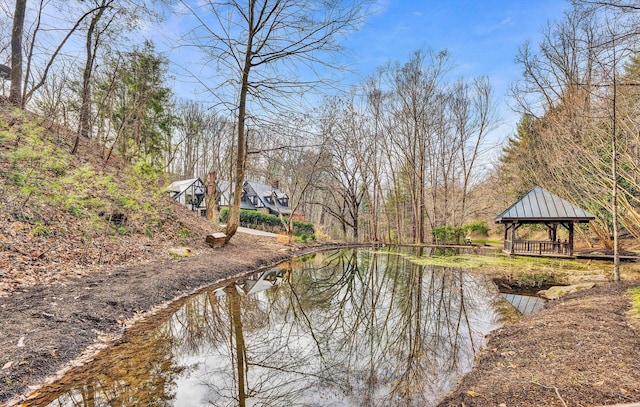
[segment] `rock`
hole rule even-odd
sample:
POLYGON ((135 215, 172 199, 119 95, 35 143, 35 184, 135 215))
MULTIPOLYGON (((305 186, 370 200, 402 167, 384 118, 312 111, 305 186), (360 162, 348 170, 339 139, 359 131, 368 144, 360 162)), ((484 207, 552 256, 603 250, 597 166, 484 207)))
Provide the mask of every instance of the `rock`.
POLYGON ((189 257, 191 254, 191 249, 187 247, 182 247, 178 248, 172 248, 168 249, 168 253, 173 256, 180 257, 189 257))
POLYGON ((592 282, 596 283, 601 282, 608 282, 609 278, 604 270, 594 270, 589 274, 570 276, 566 281, 570 284, 579 284, 592 282))
POLYGON ((556 299, 564 295, 576 292, 576 291, 584 289, 589 289, 594 287, 596 283, 582 283, 565 286, 553 286, 546 290, 538 291, 538 295, 548 299, 556 299))
POLYGON ((206 236, 206 243, 210 246, 214 248, 221 247, 226 241, 226 234, 221 232, 215 232, 217 233, 213 233, 206 236))

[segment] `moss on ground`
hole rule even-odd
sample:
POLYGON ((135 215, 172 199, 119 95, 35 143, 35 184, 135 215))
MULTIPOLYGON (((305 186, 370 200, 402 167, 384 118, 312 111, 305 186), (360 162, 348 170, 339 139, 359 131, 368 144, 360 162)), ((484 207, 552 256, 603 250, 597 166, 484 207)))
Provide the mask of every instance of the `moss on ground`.
POLYGON ((640 318, 640 286, 636 286, 629 289, 628 292, 631 296, 632 303, 631 310, 631 315, 636 318, 640 318))
MULTIPOLYGON (((463 268, 486 274, 493 278, 512 280, 531 283, 550 283, 569 284, 578 281, 601 281, 611 278, 612 266, 609 262, 522 256, 510 256, 496 250, 494 253, 480 254, 427 255, 421 256, 413 255, 400 251, 399 255, 406 257, 411 261, 417 264, 434 266, 463 268), (579 279, 584 276, 584 280, 579 279)), ((623 264, 622 269, 626 279, 638 278, 640 273, 638 264, 623 264)))
POLYGON ((12 121, 14 125, 0 125, 0 139, 5 146, 0 151, 0 180, 4 194, 13 198, 0 203, 2 212, 16 214, 38 227, 34 234, 44 235, 69 222, 69 216, 81 222, 74 228, 79 232, 87 234, 109 234, 138 233, 153 234, 162 226, 168 206, 162 185, 161 172, 152 168, 143 160, 115 171, 102 163, 72 154, 65 141, 53 135, 36 121, 14 113, 12 121), (126 218, 126 224, 113 225, 111 216, 115 213, 126 218))

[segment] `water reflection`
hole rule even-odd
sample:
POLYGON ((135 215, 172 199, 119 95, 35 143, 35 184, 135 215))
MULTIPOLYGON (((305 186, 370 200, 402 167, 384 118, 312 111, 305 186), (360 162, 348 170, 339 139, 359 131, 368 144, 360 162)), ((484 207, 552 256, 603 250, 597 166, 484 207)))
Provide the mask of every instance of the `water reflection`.
POLYGON ((459 269, 417 265, 391 252, 374 252, 366 250, 347 250, 308 256, 224 287, 209 290, 190 299, 154 329, 128 333, 126 341, 103 352, 94 363, 74 370, 55 385, 44 390, 27 405, 76 406, 127 406, 131 405, 296 406, 429 406, 449 391, 459 378, 472 367, 475 353, 482 344, 484 335, 502 323, 504 302, 492 282, 459 269))

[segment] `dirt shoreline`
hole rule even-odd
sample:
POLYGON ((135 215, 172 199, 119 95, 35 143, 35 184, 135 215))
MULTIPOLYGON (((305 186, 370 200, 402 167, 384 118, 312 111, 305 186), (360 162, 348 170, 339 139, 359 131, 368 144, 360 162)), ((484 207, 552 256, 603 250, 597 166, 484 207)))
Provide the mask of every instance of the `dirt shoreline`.
MULTIPOLYGON (((197 248, 191 257, 132 266, 116 267, 109 271, 93 272, 84 277, 20 289, 0 299, 0 350, 0 404, 19 401, 22 395, 76 359, 101 337, 114 337, 122 333, 129 321, 149 312, 159 305, 207 286, 313 251, 334 248, 340 245, 286 246, 271 238, 239 234, 223 249, 197 248)), ((556 300, 540 313, 504 327, 490 335, 486 348, 479 356, 474 370, 463 378, 458 388, 438 406, 586 406, 640 401, 640 371, 637 367, 640 353, 640 335, 630 324, 626 313, 630 302, 625 293, 629 286, 640 284, 628 283, 606 284, 556 300)))
POLYGON ((539 313, 525 317, 516 323, 502 327, 489 336, 485 349, 478 355, 474 369, 462 378, 457 389, 438 405, 439 407, 484 406, 600 406, 640 402, 640 338, 637 320, 632 321, 628 313, 630 306, 630 298, 626 293, 629 287, 640 285, 639 280, 634 282, 606 283, 552 301, 539 313))
POLYGON ((128 322, 162 304, 210 285, 281 262, 308 252, 333 248, 338 245, 285 246, 273 238, 239 234, 222 249, 196 248, 190 257, 149 263, 144 265, 115 267, 109 271, 91 272, 86 276, 52 283, 21 288, 0 299, 0 350, 0 405, 19 401, 23 395, 81 355, 86 348, 95 344, 98 338, 112 338, 122 333, 128 322))

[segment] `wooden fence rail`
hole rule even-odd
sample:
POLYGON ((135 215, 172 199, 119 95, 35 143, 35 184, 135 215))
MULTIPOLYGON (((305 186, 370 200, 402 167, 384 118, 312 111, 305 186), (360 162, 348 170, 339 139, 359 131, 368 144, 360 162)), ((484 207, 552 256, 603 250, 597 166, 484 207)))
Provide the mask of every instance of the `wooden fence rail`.
POLYGON ((545 254, 566 255, 568 256, 572 254, 568 242, 551 241, 516 240, 518 241, 505 241, 505 251, 515 253, 522 253, 543 255, 545 254))

